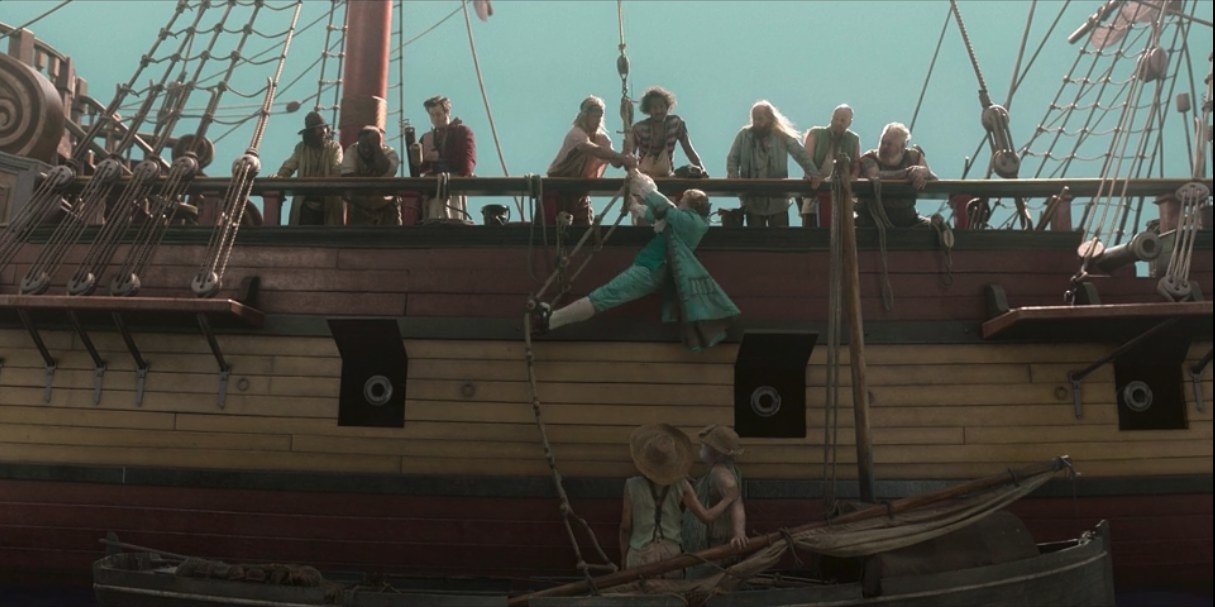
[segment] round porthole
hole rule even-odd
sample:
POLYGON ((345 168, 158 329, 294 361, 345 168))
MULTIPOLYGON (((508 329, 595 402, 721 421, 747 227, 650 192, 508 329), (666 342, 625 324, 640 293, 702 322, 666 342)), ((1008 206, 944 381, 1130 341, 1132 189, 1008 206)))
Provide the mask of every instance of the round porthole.
POLYGON ((767 418, 773 416, 780 410, 782 398, 778 390, 770 386, 761 386, 753 391, 751 398, 751 405, 752 409, 756 415, 767 418))
POLYGON ((1145 411, 1151 407, 1153 399, 1153 393, 1151 388, 1146 382, 1136 380, 1129 383, 1123 388, 1123 400, 1127 407, 1133 411, 1140 412, 1145 411))
POLYGON ((364 397, 367 402, 374 406, 380 406, 386 404, 391 399, 393 392, 393 387, 391 382, 386 376, 380 375, 376 375, 369 378, 364 385, 364 397))

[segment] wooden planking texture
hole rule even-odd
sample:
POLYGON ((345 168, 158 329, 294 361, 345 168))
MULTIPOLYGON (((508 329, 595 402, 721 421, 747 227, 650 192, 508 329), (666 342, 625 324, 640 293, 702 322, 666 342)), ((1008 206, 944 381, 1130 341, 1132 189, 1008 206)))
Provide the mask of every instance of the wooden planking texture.
MULTIPOLYGON (((544 260, 553 253, 538 246, 382 249, 244 246, 234 249, 225 278, 224 296, 233 296, 242 278, 256 275, 262 280, 258 308, 268 313, 298 313, 301 309, 317 315, 365 315, 427 317, 514 317, 530 293, 540 286, 549 271, 544 260)), ((1074 269, 1074 255, 1068 250, 957 250, 947 260, 941 251, 925 250, 894 251, 889 255, 890 279, 895 297, 894 310, 886 311, 881 303, 881 263, 877 251, 861 251, 860 266, 864 314, 871 320, 981 320, 985 317, 984 286, 991 281, 1003 285, 1012 306, 1056 304, 1074 269)), ((702 251, 701 260, 749 318, 765 320, 826 319, 828 253, 824 251, 715 251, 702 251), (805 279, 790 280, 790 272, 805 279)), ((190 297, 188 283, 203 255, 203 245, 169 245, 160 248, 142 279, 145 295, 190 297)), ((629 265, 635 248, 610 246, 600 251, 574 286, 573 295, 582 295, 629 265)), ((1112 301, 1155 299, 1156 280, 1127 274, 1104 279, 1098 285, 1104 297, 1112 301)), ((58 292, 78 263, 83 249, 73 248, 51 283, 58 292)), ((24 274, 41 245, 25 247, 6 273, 16 277, 24 274)), ((630 306, 613 312, 616 316, 647 320, 657 318, 655 302, 645 306, 630 306)), ((1210 283, 1209 270, 1194 275, 1200 283, 1210 283)))
MULTIPOLYGON (((0 340, 6 359, 0 378, 0 460, 29 462, 441 474, 548 475, 532 412, 522 345, 518 342, 405 340, 410 359, 405 428, 354 428, 335 425, 341 364, 331 338, 223 336, 223 347, 233 367, 224 410, 217 408, 215 364, 202 340, 192 335, 142 334, 139 343, 151 365, 142 406, 135 406, 135 370, 117 334, 99 332, 93 339, 108 364, 101 403, 93 405, 93 364, 71 332, 46 331, 44 337, 59 358, 51 403, 43 403, 44 370, 24 331, 2 330, 0 340)), ((879 477, 917 479, 964 478, 1067 453, 1085 474, 1097 476, 1210 473, 1212 448, 1211 406, 1200 414, 1190 403, 1187 431, 1119 432, 1111 367, 1102 367, 1083 382, 1084 417, 1074 418, 1067 374, 1111 351, 1104 345, 966 344, 962 345, 878 345, 867 349, 874 451, 879 477)), ((726 344, 702 353, 689 353, 676 344, 540 342, 534 346, 542 412, 563 475, 625 477, 633 472, 625 446, 631 428, 643 423, 671 422, 692 435, 705 425, 733 423, 733 365, 738 345, 726 344)), ((748 451, 742 460, 750 478, 805 478, 821 472, 826 370, 826 349, 817 348, 807 367, 808 436, 804 439, 743 439, 748 451)), ((840 463, 854 462, 849 368, 841 367, 840 463)), ((1195 343, 1189 359, 1199 358, 1211 346, 1195 343)), ((1203 377, 1205 394, 1212 394, 1210 368, 1203 377)))

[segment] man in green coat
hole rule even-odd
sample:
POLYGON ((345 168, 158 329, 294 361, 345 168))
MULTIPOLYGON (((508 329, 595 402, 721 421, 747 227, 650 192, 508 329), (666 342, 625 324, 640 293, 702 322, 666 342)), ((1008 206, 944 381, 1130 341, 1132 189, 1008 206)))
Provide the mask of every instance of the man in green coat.
POLYGON ((704 191, 692 189, 685 192, 677 205, 658 192, 653 180, 634 169, 629 172, 632 196, 641 202, 633 202, 628 211, 654 227, 656 235, 638 254, 630 267, 585 297, 554 311, 545 303, 539 305, 537 330, 542 333, 569 324, 586 320, 599 313, 658 291, 663 292, 663 322, 680 322, 682 342, 691 350, 698 351, 716 344, 725 337, 728 324, 740 314, 739 310, 696 258, 694 252, 709 227, 710 203, 704 191))

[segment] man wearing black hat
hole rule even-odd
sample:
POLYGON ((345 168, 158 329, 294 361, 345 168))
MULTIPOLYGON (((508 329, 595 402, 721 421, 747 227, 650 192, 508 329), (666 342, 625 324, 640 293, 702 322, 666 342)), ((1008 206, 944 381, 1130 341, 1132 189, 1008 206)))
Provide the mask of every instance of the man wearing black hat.
MULTIPOLYGON (((340 175, 343 155, 340 145, 332 140, 329 127, 319 112, 311 111, 305 118, 305 128, 299 131, 302 141, 296 145, 292 155, 278 170, 277 176, 287 178, 298 172, 298 177, 336 177, 340 175)), ((293 197, 289 218, 289 225, 344 225, 344 202, 337 196, 297 195, 293 197)))

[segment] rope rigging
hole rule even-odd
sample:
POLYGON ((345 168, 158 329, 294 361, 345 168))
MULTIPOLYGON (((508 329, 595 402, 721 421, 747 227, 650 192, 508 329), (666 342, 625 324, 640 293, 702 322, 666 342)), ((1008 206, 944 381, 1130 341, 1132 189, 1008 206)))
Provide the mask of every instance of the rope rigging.
POLYGON ((247 201, 261 165, 258 152, 273 105, 276 88, 284 67, 302 4, 301 0, 296 5, 291 24, 284 41, 276 71, 269 81, 258 121, 246 152, 233 163, 231 181, 222 203, 222 212, 212 232, 203 263, 191 282, 191 289, 198 297, 212 297, 221 290, 224 274, 248 205, 247 201))
MULTIPOLYGON (((1147 82, 1156 81, 1155 90, 1152 98, 1158 99, 1165 79, 1152 75, 1148 66, 1152 56, 1158 47, 1164 23, 1165 12, 1159 11, 1155 18, 1151 20, 1151 30, 1146 49, 1136 68, 1131 82, 1126 104, 1121 112, 1110 148, 1112 152, 1103 164, 1101 172, 1102 180, 1097 193, 1090 201, 1080 226, 1087 239, 1081 250, 1082 264, 1072 279, 1073 284, 1083 281, 1089 274, 1088 270, 1092 261, 1104 251, 1103 241, 1117 243, 1122 235, 1117 233, 1118 215, 1125 213, 1129 204, 1126 189, 1129 182, 1142 168, 1142 162, 1134 162, 1124 171, 1123 167, 1131 141, 1130 134, 1125 132, 1137 119, 1139 111, 1136 105, 1130 102, 1142 94, 1147 82)), ((1144 124, 1147 129, 1154 120, 1157 104, 1150 104, 1144 124)), ((1135 150, 1136 157, 1142 155, 1148 144, 1148 135, 1140 138, 1135 150)))
MULTIPOLYGON (((140 289, 140 277, 161 242, 173 213, 191 180, 198 174, 199 170, 196 146, 204 140, 210 121, 204 118, 200 123, 186 152, 174 161, 164 185, 156 195, 150 198, 149 219, 141 224, 124 261, 117 270, 109 286, 110 295, 133 295, 140 289)), ((245 27, 230 56, 223 82, 229 81, 240 62, 240 52, 252 35, 252 27, 245 27)), ((173 109, 158 148, 165 144, 177 121, 191 88, 187 88, 173 109)), ((221 17, 207 46, 207 55, 211 54, 219 40, 223 25, 231 18, 233 5, 229 5, 221 17)), ((209 114, 217 107, 224 91, 222 87, 212 95, 208 109, 209 114)), ((263 7, 262 3, 256 3, 246 23, 254 23, 263 7)), ((205 62, 200 62, 195 71, 195 78, 204 70, 205 62)))
MULTIPOLYGON (((839 409, 840 369, 840 328, 842 321, 843 242, 842 235, 842 213, 831 213, 829 256, 829 275, 827 333, 826 394, 824 409, 823 468, 824 496, 824 512, 830 515, 836 508, 839 409)), ((837 177, 846 173, 849 162, 842 167, 837 166, 830 176, 833 209, 842 209, 845 192, 844 180, 837 177)))
POLYGON ((0 40, 1 40, 7 37, 14 31, 25 29, 37 23, 43 19, 53 14, 73 1, 71 0, 63 0, 57 5, 50 9, 18 26, 14 27, 11 31, 0 32, 0 40))
MULTIPOLYGON (((963 18, 955 0, 950 0, 950 10, 956 21, 966 50, 979 85, 978 95, 982 109, 980 121, 985 131, 984 141, 990 146, 991 155, 987 170, 987 179, 994 173, 1005 179, 1014 179, 1018 177, 1021 161, 1012 139, 1009 114, 1006 107, 994 104, 991 100, 985 79, 963 18)), ((1014 197, 1015 209, 1014 217, 1018 219, 1022 229, 1032 229, 1032 221, 1029 217, 1024 198, 1014 197)), ((1032 4, 1021 44, 1021 52, 1023 52, 1033 14, 1032 4)), ((966 167, 968 173, 970 160, 966 167)), ((1008 97, 1012 98, 1012 90, 1008 97)))
MULTIPOLYGON (((28 239, 30 232, 56 209, 63 207, 66 211, 64 220, 59 223, 22 280, 19 289, 22 294, 41 294, 49 288, 51 278, 62 263, 69 247, 78 241, 93 214, 104 212, 104 201, 109 199, 117 179, 128 171, 122 156, 138 138, 137 132, 149 115, 175 69, 176 60, 167 63, 158 82, 154 82, 143 92, 145 96, 139 110, 125 127, 122 137, 116 144, 106 146, 107 156, 98 164, 88 185, 71 201, 61 199, 60 192, 75 179, 77 172, 83 165, 94 139, 100 135, 106 125, 119 125, 115 110, 134 89, 134 84, 147 66, 154 63, 148 59, 166 38, 167 27, 162 31, 127 84, 119 87, 114 99, 75 146, 71 162, 55 168, 56 178, 47 180, 51 187, 39 190, 14 223, 16 227, 5 233, 17 237, 6 242, 0 264, 7 264, 28 239)), ((203 16, 198 13, 171 58, 180 56, 182 48, 188 47, 203 16)), ((171 19, 170 26, 184 11, 183 5, 179 5, 171 19)), ((132 183, 130 188, 133 196, 140 184, 132 183)), ((146 181, 147 175, 141 175, 136 181, 146 181)))
POLYGON ((317 111, 331 110, 330 124, 338 124, 338 117, 337 113, 340 103, 340 88, 345 54, 346 26, 335 26, 335 19, 337 8, 344 0, 330 0, 324 45, 320 59, 320 71, 317 82, 317 90, 313 109, 317 111), (337 74, 335 80, 326 80, 328 61, 329 57, 336 55, 338 65, 336 70, 337 74), (328 106, 321 105, 326 86, 332 87, 334 91, 334 102, 328 106), (338 40, 331 40, 335 31, 340 32, 338 40), (335 48, 342 49, 335 53, 331 50, 335 48))
MULTIPOLYGON (((468 0, 461 0, 460 4, 463 12, 473 65, 491 133, 497 156, 504 176, 510 176, 505 160, 496 126, 481 71, 468 9, 468 0)), ((514 200, 518 211, 522 217, 524 211, 521 197, 516 196, 514 200)))
MULTIPOLYGON (((557 260, 556 267, 536 293, 529 297, 523 319, 524 353, 528 375, 531 405, 545 455, 560 503, 563 524, 575 555, 577 569, 582 573, 589 588, 597 594, 591 569, 603 569, 614 572, 618 568, 607 556, 587 522, 574 512, 564 488, 561 474, 546 431, 539 394, 532 337, 532 316, 554 285, 559 285, 554 296, 548 301, 554 304, 562 299, 571 288, 573 283, 598 251, 603 247, 628 213, 620 212, 606 234, 600 236, 599 230, 604 218, 619 199, 623 208, 627 207, 628 180, 619 191, 615 194, 602 213, 597 215, 568 254, 564 250, 565 226, 568 222, 559 216, 556 232, 557 260), (572 523, 577 523, 584 531, 603 564, 589 564, 585 560, 572 523), (593 246, 573 271, 569 272, 570 260, 580 253, 592 235, 596 237, 593 246)), ((617 1, 617 13, 620 38, 617 70, 622 82, 621 117, 625 134, 625 149, 629 149, 632 120, 632 103, 628 96, 628 77, 629 67, 624 36, 622 0, 617 1)), ((542 181, 535 175, 532 201, 542 204, 542 181)))

